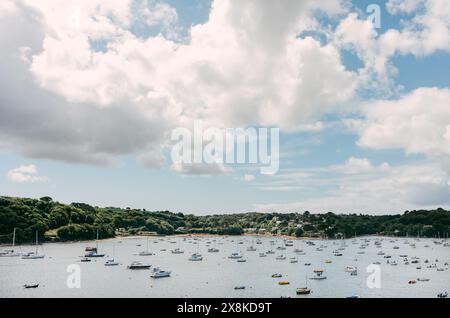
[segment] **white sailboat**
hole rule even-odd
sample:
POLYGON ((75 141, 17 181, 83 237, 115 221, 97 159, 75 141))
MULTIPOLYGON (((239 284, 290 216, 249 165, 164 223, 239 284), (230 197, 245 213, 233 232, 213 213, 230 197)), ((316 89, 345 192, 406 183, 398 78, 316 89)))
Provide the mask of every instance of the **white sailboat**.
POLYGON ((120 264, 116 261, 115 260, 115 246, 113 243, 113 257, 112 259, 108 259, 105 263, 104 265, 107 266, 117 266, 120 264))
POLYGON ((99 254, 98 251, 98 246, 99 232, 97 229, 96 238, 96 246, 95 250, 92 250, 92 251, 85 254, 85 257, 90 258, 100 258, 105 256, 105 254, 99 254))
POLYGON ((137 255, 142 256, 150 256, 154 255, 153 253, 149 251, 149 240, 147 236, 146 249, 147 250, 139 252, 139 254, 137 255))
POLYGON ((0 252, 0 257, 17 257, 21 256, 21 253, 15 252, 14 248, 15 246, 15 237, 16 229, 15 227, 13 231, 13 236, 12 247, 11 249, 0 252))
POLYGON ((43 254, 38 254, 38 231, 36 231, 36 243, 35 252, 31 252, 27 253, 22 256, 22 259, 44 259, 45 257, 45 255, 43 254))

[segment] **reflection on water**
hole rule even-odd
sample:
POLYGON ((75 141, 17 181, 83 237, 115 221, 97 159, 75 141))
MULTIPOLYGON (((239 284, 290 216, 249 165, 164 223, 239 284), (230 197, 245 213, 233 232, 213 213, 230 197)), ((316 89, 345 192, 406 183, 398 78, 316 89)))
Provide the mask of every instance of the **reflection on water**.
MULTIPOLYGON (((151 237, 148 244, 148 250, 155 255, 139 256, 139 252, 147 251, 147 238, 122 238, 99 242, 99 253, 107 255, 103 258, 93 258, 91 262, 81 262, 87 246, 95 246, 95 242, 43 244, 39 250, 46 255, 44 260, 26 260, 19 257, 0 257, 0 297, 276 297, 347 297, 355 295, 362 297, 433 297, 450 287, 450 247, 446 244, 429 239, 362 238, 336 241, 315 241, 295 240, 291 243, 272 237, 172 237, 157 238, 151 237), (150 277, 152 270, 133 271, 126 268, 134 261, 140 261, 170 272, 172 276, 158 279, 150 277), (81 288, 67 288, 67 280, 71 273, 66 271, 71 264, 79 265, 81 270, 81 288), (380 288, 368 288, 367 280, 373 278, 366 268, 372 263, 380 263, 380 288), (296 289, 307 286, 312 289, 311 295, 297 296, 296 289), (114 257, 119 266, 104 266, 105 261, 114 257), (188 260, 195 252, 204 256, 202 261, 188 260), (25 289, 22 285, 40 283, 37 289, 25 289), (315 279, 317 269, 323 270, 324 279, 315 279), (228 258, 233 253, 239 253, 243 258, 228 258), (279 273, 283 277, 271 277, 279 273), (180 249, 175 254, 170 251, 180 249), (278 284, 282 281, 290 284, 278 284)), ((34 250, 32 246, 21 246, 22 253, 34 250)))

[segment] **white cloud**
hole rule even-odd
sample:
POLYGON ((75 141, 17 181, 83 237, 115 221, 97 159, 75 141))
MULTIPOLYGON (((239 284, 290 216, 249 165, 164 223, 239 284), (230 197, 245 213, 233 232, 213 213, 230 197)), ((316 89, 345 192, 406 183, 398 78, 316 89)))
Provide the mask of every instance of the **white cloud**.
POLYGON ((264 211, 300 212, 308 210, 317 213, 332 211, 338 213, 361 213, 380 214, 399 213, 408 209, 445 207, 450 206, 450 178, 439 165, 426 163, 392 166, 387 169, 373 169, 369 174, 366 170, 357 174, 343 174, 335 176, 329 175, 335 168, 318 169, 315 175, 301 179, 291 179, 286 182, 276 184, 275 188, 291 187, 290 191, 295 189, 293 185, 297 185, 297 190, 314 189, 324 194, 312 196, 301 201, 278 203, 259 203, 254 205, 255 209, 264 211), (324 191, 324 186, 332 188, 324 191))
MULTIPOLYGON (((409 0, 405 1, 390 0, 386 5, 388 12, 394 15, 404 13, 411 15, 407 19, 403 19, 399 29, 390 29, 380 34, 371 21, 361 18, 355 13, 351 13, 339 23, 335 31, 331 36, 338 47, 349 49, 357 54, 364 65, 359 71, 360 86, 373 90, 380 94, 395 93, 398 89, 394 83, 394 79, 397 74, 397 70, 391 59, 397 55, 413 55, 417 57, 427 56, 440 51, 450 53, 450 2, 446 0, 409 0)), ((381 24, 385 23, 382 16, 381 24)))
POLYGON ((23 165, 17 168, 10 170, 7 174, 8 179, 13 182, 18 183, 27 183, 44 182, 49 180, 46 176, 40 176, 38 175, 38 171, 35 165, 31 164, 29 165, 23 165))
POLYGON ((391 166, 387 163, 382 163, 379 167, 375 167, 370 161, 370 160, 366 158, 362 158, 350 157, 344 165, 340 165, 331 167, 331 170, 347 174, 358 174, 363 173, 374 172, 378 170, 378 169, 383 170, 388 170, 391 166))
MULTIPOLYGON (((142 40, 116 25, 112 28, 111 21, 103 19, 99 22, 90 20, 97 14, 94 5, 82 10, 82 21, 88 21, 78 29, 58 28, 58 38, 48 31, 43 44, 43 52, 34 55, 31 70, 43 87, 66 98, 69 102, 89 102, 105 107, 117 100, 129 101, 140 100, 150 109, 154 107, 153 95, 163 100, 171 115, 176 118, 182 113, 187 121, 200 116, 219 123, 280 125, 286 128, 293 128, 323 114, 353 95, 355 87, 352 74, 346 71, 341 63, 339 51, 328 45, 323 46, 312 38, 296 39, 298 22, 309 14, 308 2, 290 1, 282 6, 272 3, 262 4, 258 1, 233 2, 216 0, 213 4, 209 19, 205 24, 192 26, 190 43, 179 44, 162 37, 152 37, 142 40), (91 36, 110 38, 107 52, 92 52, 88 41, 91 36), (239 19, 241 15, 248 15, 247 19, 239 19)), ((37 7, 44 12, 50 9, 37 3, 37 7)), ((157 9, 151 14, 161 15, 157 9)))
POLYGON ((199 176, 206 176, 219 175, 228 173, 232 171, 230 168, 226 167, 222 164, 216 163, 210 164, 173 164, 171 167, 172 171, 182 175, 199 176))
POLYGON ((390 0, 386 3, 386 7, 389 13, 394 15, 402 12, 410 14, 417 10, 424 2, 424 0, 390 0))
POLYGON ((442 157, 450 157, 450 90, 435 88, 420 88, 397 100, 376 101, 365 106, 366 115, 364 120, 360 122, 359 130, 361 135, 358 144, 363 147, 375 149, 402 149, 411 154, 422 154, 431 158, 442 157))
POLYGON ((17 6, 16 1, 14 0, 2 0, 0 3, 0 17, 3 15, 11 14, 12 13, 16 13, 19 9, 17 6))
POLYGON ((296 38, 318 9, 331 16, 346 12, 341 0, 329 0, 324 3, 313 1, 286 1, 282 6, 274 2, 215 0, 208 21, 190 28, 190 39, 180 44, 167 34, 145 37, 133 35, 131 26, 143 16, 134 12, 135 4, 149 4, 143 12, 149 25, 165 23, 176 24, 177 16, 175 9, 163 3, 127 0, 105 1, 39 1, 23 0, 19 10, 10 10, 0 23, 0 83, 1 102, 0 136, 4 145, 30 157, 96 164, 111 164, 119 155, 134 154, 145 164, 161 164, 163 158, 153 153, 155 149, 166 144, 168 133, 173 126, 189 126, 194 119, 202 119, 217 127, 237 127, 251 125, 271 125, 293 130, 319 130, 324 127, 317 120, 325 113, 337 111, 338 107, 354 96, 356 87, 354 73, 344 70, 339 50, 330 44, 323 44, 312 38, 296 38), (101 51, 93 47, 93 42, 105 46, 101 51))

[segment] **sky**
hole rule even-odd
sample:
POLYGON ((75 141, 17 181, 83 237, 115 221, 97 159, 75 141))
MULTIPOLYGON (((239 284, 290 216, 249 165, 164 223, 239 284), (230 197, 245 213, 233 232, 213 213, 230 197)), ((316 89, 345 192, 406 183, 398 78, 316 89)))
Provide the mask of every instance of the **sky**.
POLYGON ((38 198, 47 195, 61 202, 85 202, 93 205, 140 208, 199 214, 233 213, 253 211, 392 214, 414 209, 450 208, 450 2, 446 0, 399 0, 377 1, 323 0, 246 1, 222 0, 110 0, 2 0, 0 6, 0 195, 38 198), (207 127, 230 128, 266 127, 279 129, 279 171, 262 175, 257 166, 249 164, 179 165, 172 161, 172 132, 179 127, 192 128, 200 119, 207 127))

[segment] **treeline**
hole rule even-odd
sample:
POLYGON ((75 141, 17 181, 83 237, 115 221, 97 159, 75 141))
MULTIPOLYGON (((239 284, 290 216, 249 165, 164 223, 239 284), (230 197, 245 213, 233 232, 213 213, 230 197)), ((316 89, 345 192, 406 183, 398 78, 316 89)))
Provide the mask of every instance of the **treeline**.
POLYGON ((383 235, 432 237, 445 236, 450 232, 450 212, 442 209, 427 211, 408 211, 400 215, 377 216, 357 214, 312 214, 308 212, 283 214, 279 213, 253 213, 218 215, 202 216, 164 211, 149 212, 144 209, 99 208, 83 203, 62 204, 49 197, 36 199, 0 197, 0 242, 11 242, 13 229, 16 228, 16 239, 17 243, 33 241, 37 230, 41 240, 87 240, 94 239, 98 230, 100 238, 112 237, 119 233, 131 235, 146 232, 152 232, 162 235, 189 233, 197 233, 227 235, 239 235, 245 232, 254 233, 269 233, 295 236, 322 237, 334 238, 378 234, 383 235))

